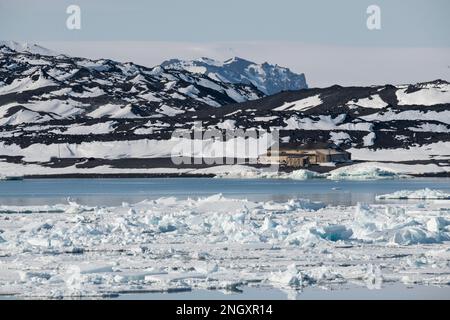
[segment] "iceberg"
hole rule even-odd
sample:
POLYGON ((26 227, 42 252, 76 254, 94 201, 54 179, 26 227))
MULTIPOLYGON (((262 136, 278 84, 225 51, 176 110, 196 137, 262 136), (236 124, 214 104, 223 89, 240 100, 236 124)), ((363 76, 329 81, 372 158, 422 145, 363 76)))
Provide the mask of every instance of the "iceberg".
POLYGON ((332 171, 328 174, 327 178, 331 180, 371 180, 394 179, 405 177, 392 170, 369 164, 362 164, 360 165, 354 165, 340 168, 332 171))

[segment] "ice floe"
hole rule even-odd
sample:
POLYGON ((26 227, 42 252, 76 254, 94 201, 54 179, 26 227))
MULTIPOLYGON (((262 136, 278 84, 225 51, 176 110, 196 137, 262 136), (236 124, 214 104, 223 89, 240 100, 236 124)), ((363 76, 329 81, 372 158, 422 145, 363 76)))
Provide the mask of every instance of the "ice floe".
POLYGON ((355 165, 346 167, 339 168, 334 170, 329 173, 328 178, 332 180, 367 180, 390 179, 394 179, 399 178, 402 176, 390 168, 383 168, 383 167, 368 163, 368 164, 359 165, 355 165))
POLYGON ((450 221, 442 217, 443 221, 439 221, 441 228, 436 227, 435 217, 431 216, 429 217, 416 215, 412 212, 407 212, 404 208, 391 206, 373 208, 369 206, 362 205, 358 205, 355 214, 355 221, 352 226, 352 230, 354 233, 353 238, 365 241, 371 241, 384 242, 395 245, 408 245, 422 243, 438 243, 450 240, 450 234, 446 228, 450 221))
POLYGON ((450 194, 444 192, 439 190, 434 190, 428 188, 417 190, 404 190, 398 191, 394 193, 376 196, 378 200, 393 199, 439 199, 450 200, 450 194))
POLYGON ((240 166, 240 170, 227 170, 220 172, 216 172, 216 177, 221 178, 246 179, 281 179, 302 180, 306 180, 320 178, 324 178, 324 175, 310 170, 302 169, 295 170, 291 172, 286 172, 266 170, 256 169, 250 167, 240 166))
MULTIPOLYGON (((426 173, 443 173, 448 171, 449 167, 440 167, 434 164, 420 165, 422 164, 412 165, 395 163, 367 162, 345 166, 335 169, 327 173, 320 173, 305 169, 300 169, 289 172, 265 170, 266 169, 258 169, 247 166, 223 166, 199 170, 194 171, 197 173, 206 174, 214 174, 219 178, 252 179, 283 179, 300 180, 319 179, 342 180, 372 180, 395 179, 409 178, 413 175, 418 175, 426 173)), ((330 166, 335 164, 327 164, 330 166)))

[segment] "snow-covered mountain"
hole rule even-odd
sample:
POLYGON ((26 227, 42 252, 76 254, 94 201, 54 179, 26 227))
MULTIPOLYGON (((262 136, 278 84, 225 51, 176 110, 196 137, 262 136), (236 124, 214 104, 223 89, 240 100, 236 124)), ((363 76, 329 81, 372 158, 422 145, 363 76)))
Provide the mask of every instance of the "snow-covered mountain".
POLYGON ((304 144, 330 141, 352 151, 356 159, 388 161, 394 159, 401 161, 430 160, 449 164, 450 154, 450 84, 442 79, 430 82, 396 86, 390 85, 366 87, 346 87, 334 86, 327 88, 285 92, 253 101, 227 106, 220 110, 222 117, 220 121, 233 120, 236 127, 247 127, 276 128, 281 130, 282 140, 289 144, 304 144), (401 155, 409 151, 410 155, 401 155), (389 158, 385 155, 393 153, 389 158))
POLYGON ((364 87, 343 87, 337 86, 289 91, 267 96, 252 84, 225 82, 193 69, 166 67, 147 68, 131 63, 121 63, 109 60, 92 60, 61 55, 51 56, 15 51, 3 45, 0 49, 0 171, 20 167, 19 173, 30 167, 33 172, 77 172, 83 169, 102 168, 106 170, 148 169, 157 166, 169 166, 173 143, 170 139, 174 129, 191 130, 195 121, 202 121, 204 128, 280 130, 281 145, 290 146, 333 142, 351 152, 353 160, 393 162, 397 165, 420 167, 422 171, 448 175, 450 171, 450 83, 440 80, 412 85, 391 85, 364 87))
POLYGON ((188 110, 193 111, 206 107, 218 107, 228 104, 261 98, 264 94, 251 84, 234 84, 217 81, 204 75, 183 70, 166 70, 160 66, 148 68, 131 63, 121 63, 110 60, 93 60, 62 55, 51 56, 31 53, 27 51, 18 52, 7 46, 0 46, 0 101, 2 108, 0 124, 17 124, 23 122, 40 122, 56 119, 97 118, 105 117, 116 118, 131 118, 182 114, 188 110))
POLYGON ((246 60, 241 58, 236 57, 223 62, 214 60, 207 58, 202 58, 195 60, 182 60, 174 59, 166 61, 161 64, 166 69, 185 70, 196 73, 204 74, 217 81, 233 83, 251 83, 267 95, 275 94, 284 91, 304 89, 308 87, 304 74, 298 74, 294 73, 287 68, 281 67, 277 65, 272 65, 268 63, 258 64, 246 60))
POLYGON ((24 42, 24 43, 14 41, 10 40, 9 41, 1 40, 0 41, 0 46, 5 46, 15 51, 20 52, 27 52, 35 54, 51 56, 57 55, 57 53, 56 52, 49 49, 36 44, 24 42))

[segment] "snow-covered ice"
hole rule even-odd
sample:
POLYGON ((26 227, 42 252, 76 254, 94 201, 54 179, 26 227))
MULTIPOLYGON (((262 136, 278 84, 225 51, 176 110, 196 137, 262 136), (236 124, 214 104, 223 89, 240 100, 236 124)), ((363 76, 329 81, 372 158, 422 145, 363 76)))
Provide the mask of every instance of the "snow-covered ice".
POLYGON ((450 166, 439 166, 435 164, 406 164, 400 163, 378 162, 363 162, 339 168, 332 171, 327 175, 328 178, 334 180, 364 180, 387 179, 395 179, 412 177, 410 175, 419 175, 427 173, 445 173, 450 170, 450 166))
POLYGON ((392 170, 389 166, 385 166, 374 163, 363 163, 340 168, 336 169, 332 171, 328 174, 328 178, 332 180, 367 180, 390 179, 395 179, 403 176, 394 170, 392 170))
MULTIPOLYGON (((414 165, 391 163, 368 162, 366 163, 360 163, 342 167, 333 170, 327 173, 320 173, 305 169, 300 169, 289 172, 270 171, 262 169, 258 169, 246 166, 223 166, 219 167, 215 170, 211 168, 210 169, 196 170, 195 173, 211 173, 220 178, 255 179, 282 179, 301 180, 318 179, 341 180, 376 180, 395 179, 410 178, 412 174, 435 173, 445 172, 450 168, 446 167, 440 167, 434 164, 420 165, 414 165)), ((334 166, 334 163, 328 163, 327 166, 334 166)))
POLYGON ((326 206, 321 203, 298 199, 282 202, 267 201, 257 202, 214 195, 206 198, 190 199, 163 198, 115 207, 87 207, 74 203, 46 206, 12 207, 3 205, 0 215, 0 293, 28 297, 57 298, 79 296, 109 296, 126 292, 160 292, 203 289, 233 290, 243 285, 268 286, 300 292, 303 288, 311 286, 327 287, 348 284, 379 288, 385 282, 430 285, 448 285, 450 281, 450 221, 448 201, 393 205, 326 206))
MULTIPOLYGON (((236 169, 230 171, 230 169, 216 173, 217 178, 247 179, 280 179, 303 180, 316 179, 321 178, 325 178, 325 175, 312 171, 304 169, 299 169, 288 173, 284 172, 265 170, 258 169, 245 166, 232 166, 236 169)), ((209 168, 207 172, 212 172, 209 168)), ((221 170, 225 169, 223 165, 221 170)))
POLYGON ((406 190, 398 191, 394 193, 376 196, 378 197, 376 198, 382 200, 387 199, 439 199, 450 200, 450 194, 443 192, 439 190, 434 190, 426 188, 419 190, 406 190))

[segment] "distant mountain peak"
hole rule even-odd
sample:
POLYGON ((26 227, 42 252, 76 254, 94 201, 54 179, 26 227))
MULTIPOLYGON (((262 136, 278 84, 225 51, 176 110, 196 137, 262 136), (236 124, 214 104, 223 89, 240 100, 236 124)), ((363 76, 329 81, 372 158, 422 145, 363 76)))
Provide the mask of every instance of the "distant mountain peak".
POLYGON ((431 84, 441 85, 444 84, 450 84, 448 81, 441 79, 437 79, 433 81, 428 82, 431 84))
POLYGON ((233 83, 248 83, 253 85, 267 95, 272 95, 284 91, 290 91, 308 88, 304 74, 296 74, 287 68, 265 62, 261 64, 256 63, 240 57, 233 57, 223 62, 204 57, 195 60, 186 60, 172 59, 164 62, 160 65, 166 69, 186 70, 192 72, 205 74, 212 79, 217 81, 233 83))
POLYGON ((235 56, 236 57, 233 57, 225 61, 224 60, 224 64, 239 63, 244 63, 253 64, 255 63, 246 59, 235 56))
POLYGON ((0 40, 0 46, 4 46, 9 48, 14 51, 19 52, 27 52, 35 54, 50 56, 54 56, 59 54, 51 50, 36 44, 25 42, 23 42, 23 43, 10 40, 6 41, 2 40, 0 40))

